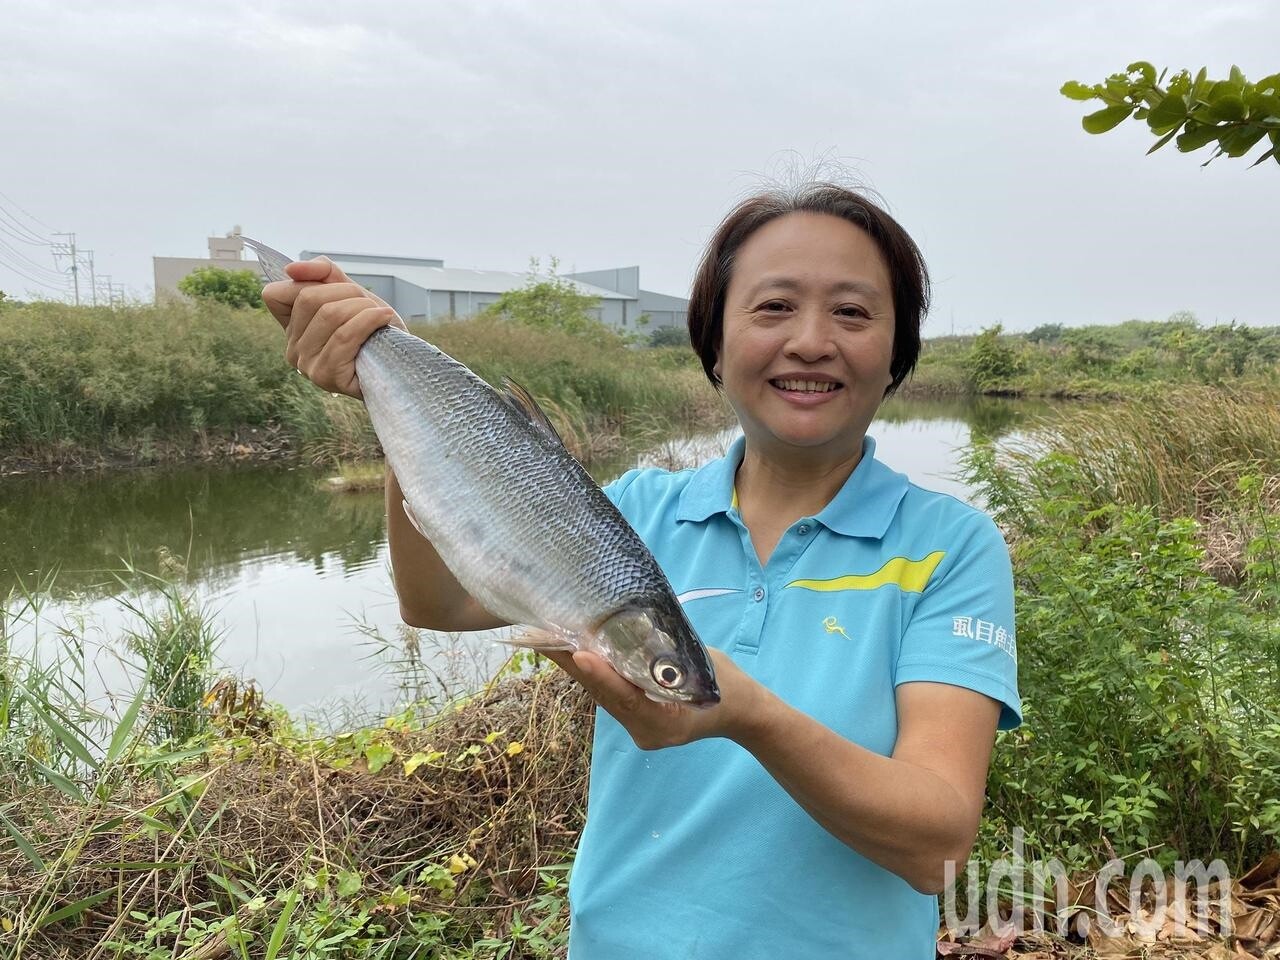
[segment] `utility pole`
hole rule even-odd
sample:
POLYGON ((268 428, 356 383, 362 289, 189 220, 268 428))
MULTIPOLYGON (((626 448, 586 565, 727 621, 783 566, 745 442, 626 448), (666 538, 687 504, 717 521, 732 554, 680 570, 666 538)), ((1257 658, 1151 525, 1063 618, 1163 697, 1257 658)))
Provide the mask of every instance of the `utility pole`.
POLYGON ((83 256, 87 259, 87 265, 89 270, 90 278, 91 301, 93 306, 97 307, 96 292, 96 279, 94 271, 94 265, 93 250, 82 251, 83 256))
POLYGON ((79 306, 80 302, 78 278, 78 267, 75 232, 60 232, 53 235, 58 236, 66 236, 70 238, 69 243, 60 243, 53 245, 52 250, 56 262, 59 257, 69 257, 71 264, 70 269, 73 277, 74 297, 75 305, 79 306))

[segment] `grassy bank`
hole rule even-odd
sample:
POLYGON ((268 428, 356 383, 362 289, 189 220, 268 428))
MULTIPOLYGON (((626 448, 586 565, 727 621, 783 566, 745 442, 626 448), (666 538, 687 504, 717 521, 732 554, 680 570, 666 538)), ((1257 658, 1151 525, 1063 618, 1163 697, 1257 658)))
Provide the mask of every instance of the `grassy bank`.
MULTIPOLYGON (((207 699, 194 697, 209 633, 197 604, 175 593, 133 638, 135 688, 108 718, 85 706, 74 642, 55 666, 6 653, 0 664, 0 926, 12 957, 336 957, 365 960, 562 957, 566 931, 565 874, 583 818, 590 717, 580 696, 561 679, 521 670, 456 704, 414 690, 410 707, 379 725, 334 736, 303 728, 232 680, 207 699), (167 636, 190 646, 197 657, 176 656, 167 636)), ((1167 395, 1165 406, 1060 411, 1021 448, 975 446, 969 469, 1010 539, 1018 597, 1018 650, 1026 725, 999 736, 975 858, 978 875, 1015 851, 1015 830, 1027 861, 1058 860, 1086 888, 1107 859, 1223 860, 1236 878, 1280 847, 1280 425, 1276 393, 1189 387, 1167 395)), ((1268 910, 1264 885, 1238 894, 1242 910, 1268 910)))
POLYGON ((975 336, 934 337, 926 341, 915 375, 903 388, 905 395, 1004 395, 1057 398, 1132 399, 1172 385, 1236 385, 1275 386, 1280 358, 1280 327, 1243 327, 1232 324, 1201 327, 1191 315, 1179 314, 1164 322, 1129 321, 1118 325, 1065 328, 1055 323, 1024 333, 1007 333, 998 325, 975 336))
POLYGON ((1176 861, 1223 859, 1235 877, 1280 847, 1280 482, 1280 420, 1276 393, 1240 393, 1200 388, 1175 391, 1162 408, 1123 405, 1104 411, 1065 411, 1021 451, 978 446, 970 457, 970 473, 1011 540, 1017 591, 1019 670, 1025 700, 1026 725, 999 738, 989 788, 989 808, 976 849, 981 871, 1014 850, 1013 828, 1025 830, 1024 855, 1028 861, 1058 860, 1070 869, 1093 872, 1110 858, 1152 857, 1167 869, 1176 861))
MULTIPOLYGON (((0 467, 31 469, 123 463, 152 463, 195 458, 291 457, 330 461, 375 455, 377 446, 361 404, 316 391, 284 363, 282 334, 263 311, 234 309, 206 301, 111 309, 40 303, 0 307, 0 467)), ((616 337, 586 337, 488 319, 428 327, 417 330, 495 384, 505 375, 522 383, 543 401, 576 453, 587 459, 605 454, 630 438, 663 425, 693 424, 718 417, 719 402, 695 365, 679 359, 671 349, 635 350, 616 337)))

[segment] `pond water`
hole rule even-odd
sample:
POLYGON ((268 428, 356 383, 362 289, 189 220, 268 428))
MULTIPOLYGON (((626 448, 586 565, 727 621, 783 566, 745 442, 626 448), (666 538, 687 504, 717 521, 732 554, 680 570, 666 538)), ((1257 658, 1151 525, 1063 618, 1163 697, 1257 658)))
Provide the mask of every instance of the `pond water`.
MULTIPOLYGON (((405 630, 400 623, 389 571, 382 493, 334 493, 324 489, 325 471, 295 466, 263 465, 134 471, 71 476, 47 475, 0 479, 0 599, 18 590, 42 604, 38 617, 27 614, 9 625, 13 650, 47 645, 60 634, 84 643, 87 688, 97 695, 124 685, 121 638, 135 619, 127 604, 146 606, 156 600, 125 568, 155 572, 183 585, 212 615, 222 634, 217 657, 225 670, 256 679, 270 699, 301 715, 324 718, 376 715, 397 701, 401 677, 392 666, 408 643, 417 645, 428 668, 453 675, 482 675, 503 661, 509 650, 482 634, 459 638, 405 630)), ((1047 408, 1022 401, 893 401, 887 404, 870 430, 881 458, 920 485, 969 499, 971 492, 954 475, 958 455, 974 431, 1000 438, 1047 408)), ((636 457, 592 471, 603 483, 634 462, 670 467, 695 465, 720 455, 736 433, 731 430, 671 439, 636 457)))

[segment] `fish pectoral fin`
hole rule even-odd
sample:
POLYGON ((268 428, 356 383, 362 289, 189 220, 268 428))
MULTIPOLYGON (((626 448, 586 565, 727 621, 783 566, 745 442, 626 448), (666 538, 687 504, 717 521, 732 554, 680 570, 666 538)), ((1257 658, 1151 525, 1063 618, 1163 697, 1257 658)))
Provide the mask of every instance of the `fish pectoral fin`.
POLYGON ((556 633, 539 629, 528 629, 523 632, 498 641, 507 645, 532 649, 538 651, 571 651, 579 649, 571 634, 566 633, 556 633))
POLYGON ((407 518, 416 531, 426 539, 430 539, 426 533, 407 500, 402 499, 402 508, 407 518))
POLYGON ((532 425, 545 436, 563 447, 563 440, 535 399, 526 389, 512 379, 505 377, 502 379, 503 397, 512 408, 526 416, 532 425))

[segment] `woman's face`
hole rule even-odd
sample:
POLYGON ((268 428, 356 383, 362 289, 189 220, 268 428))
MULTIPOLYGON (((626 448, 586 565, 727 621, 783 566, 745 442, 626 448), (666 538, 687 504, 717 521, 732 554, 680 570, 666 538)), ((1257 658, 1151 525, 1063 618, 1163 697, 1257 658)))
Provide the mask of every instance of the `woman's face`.
POLYGON ((766 454, 784 455, 798 448, 835 457, 856 456, 868 427, 892 379, 890 372, 895 326, 890 275, 877 246, 865 232, 841 218, 823 214, 795 213, 777 218, 756 231, 739 247, 725 299, 722 341, 715 370, 751 444, 766 454))

